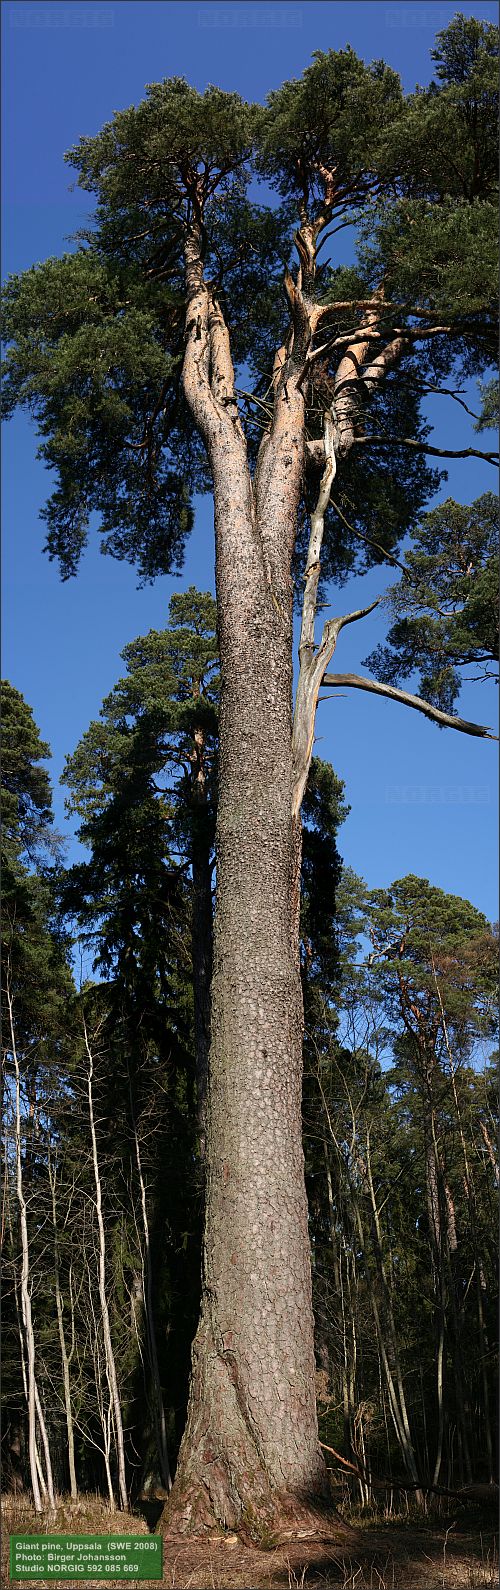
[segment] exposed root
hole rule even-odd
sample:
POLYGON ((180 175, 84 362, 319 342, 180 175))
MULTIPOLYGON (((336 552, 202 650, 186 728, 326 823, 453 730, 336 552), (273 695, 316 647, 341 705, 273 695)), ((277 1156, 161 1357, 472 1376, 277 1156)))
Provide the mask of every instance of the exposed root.
POLYGON ((174 1489, 164 1509, 159 1525, 165 1539, 194 1538, 208 1540, 221 1537, 221 1528, 232 1531, 246 1547, 268 1550, 299 1540, 334 1541, 338 1544, 339 1536, 350 1537, 356 1532, 337 1512, 330 1498, 307 1502, 292 1494, 275 1492, 268 1486, 242 1503, 239 1512, 225 1500, 223 1518, 216 1513, 206 1483, 185 1487, 182 1494, 174 1489))

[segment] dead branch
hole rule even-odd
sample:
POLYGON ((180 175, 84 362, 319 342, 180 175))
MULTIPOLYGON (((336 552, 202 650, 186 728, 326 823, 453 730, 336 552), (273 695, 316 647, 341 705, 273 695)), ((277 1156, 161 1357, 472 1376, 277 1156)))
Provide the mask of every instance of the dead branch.
MULTIPOLYGON (((422 698, 384 683, 353 674, 323 674, 323 684, 330 686, 347 686, 382 695, 421 712, 430 719, 445 727, 450 727, 471 735, 496 740, 497 736, 491 733, 489 728, 463 719, 456 715, 449 714, 431 705, 422 698)), ((353 615, 349 615, 343 622, 350 622, 353 615)))

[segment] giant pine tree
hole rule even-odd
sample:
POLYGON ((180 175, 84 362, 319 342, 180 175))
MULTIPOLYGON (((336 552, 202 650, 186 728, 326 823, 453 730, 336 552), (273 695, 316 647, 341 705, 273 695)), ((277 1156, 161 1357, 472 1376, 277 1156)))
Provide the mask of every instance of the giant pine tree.
POLYGON ((48 549, 67 575, 75 571, 92 510, 99 516, 106 551, 136 562, 145 578, 180 566, 194 489, 213 492, 221 691, 217 880, 207 1152, 207 1188, 202 1309, 194 1347, 190 1405, 170 1513, 188 1529, 214 1519, 259 1530, 325 1495, 325 1473, 317 1436, 308 1228, 301 1131, 302 1006, 298 951, 300 810, 311 755, 317 695, 343 625, 361 614, 332 618, 315 644, 314 621, 319 579, 345 574, 393 554, 439 480, 426 455, 440 455, 418 410, 423 386, 453 387, 456 371, 482 376, 494 359, 493 243, 495 34, 492 26, 458 16, 437 42, 435 83, 404 99, 398 75, 380 60, 367 67, 350 49, 315 54, 301 80, 285 83, 261 108, 211 86, 203 95, 177 77, 151 86, 143 103, 120 113, 68 155, 80 185, 97 198, 93 225, 80 236, 77 251, 32 269, 6 287, 7 405, 25 404, 38 420, 41 455, 57 476, 46 512, 48 549), (362 242, 356 268, 330 266, 324 241, 357 221, 362 242), (304 591, 297 698, 292 714, 292 617, 295 582, 304 591), (278 195, 279 203, 261 203, 255 173, 278 195))

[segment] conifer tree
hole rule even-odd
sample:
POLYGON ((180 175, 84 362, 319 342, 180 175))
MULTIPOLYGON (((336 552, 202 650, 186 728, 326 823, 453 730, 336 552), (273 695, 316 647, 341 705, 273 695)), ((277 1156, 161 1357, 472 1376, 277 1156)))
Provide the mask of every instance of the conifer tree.
MULTIPOLYGON (((496 34, 492 26, 459 16, 436 43, 434 84, 404 99, 398 75, 380 60, 367 67, 351 50, 316 52, 303 77, 270 94, 264 109, 213 87, 201 95, 178 77, 151 86, 143 103, 115 115, 96 137, 83 137, 69 158, 81 186, 96 197, 94 224, 81 235, 79 250, 15 277, 6 287, 6 409, 24 403, 39 422, 42 456, 58 478, 46 511, 48 549, 68 576, 76 570, 91 510, 98 512, 106 551, 135 561, 145 578, 180 565, 194 490, 213 490, 221 686, 217 870, 202 1311, 194 1348, 190 1407, 169 1518, 187 1530, 214 1519, 247 1528, 295 1527, 328 1492, 316 1421, 309 1247, 301 1136, 302 1003, 298 951, 301 802, 309 773, 317 696, 343 626, 367 610, 331 618, 316 646, 314 623, 320 573, 341 578, 361 560, 361 568, 393 554, 438 481, 426 458, 454 454, 432 444, 418 408, 421 371, 441 387, 458 371, 485 377, 495 356, 493 82, 496 34), (317 260, 326 236, 356 221, 366 228, 356 267, 341 270, 317 260), (306 566, 297 699, 292 723, 292 624, 294 576, 306 566), (248 181, 256 167, 282 200, 276 209, 249 199, 248 181)), ((451 716, 447 721, 469 732, 486 732, 451 716)))
POLYGON ((215 812, 217 664, 214 599, 192 589, 171 599, 169 628, 137 638, 124 649, 127 671, 105 700, 99 721, 92 723, 66 764, 63 779, 70 793, 67 806, 81 818, 79 835, 90 855, 66 872, 59 900, 94 956, 94 969, 103 979, 92 995, 102 1024, 94 1084, 98 1103, 96 1127, 109 1229, 126 1231, 129 1256, 117 1289, 123 1305, 113 1312, 112 1329, 120 1341, 120 1366, 127 1364, 127 1442, 133 1468, 140 1456, 143 1481, 170 1486, 165 1444, 173 1451, 178 1443, 178 1420, 185 1410, 189 1341, 198 1294, 203 1106, 210 1013, 212 906, 211 877, 215 812), (122 1317, 127 1288, 132 1285, 142 1297, 140 1324, 149 1412, 145 1419, 143 1375, 134 1365, 136 1348, 122 1317), (143 1230, 144 1260, 135 1259, 138 1225, 143 1230), (160 1377, 165 1391, 165 1412, 159 1392, 160 1377), (114 1150, 107 1166, 110 1133, 114 1150))
POLYGON ((419 669, 421 673, 419 689, 424 699, 447 711, 452 711, 464 678, 481 679, 498 676, 490 664, 498 662, 498 590, 497 586, 498 502, 489 492, 466 508, 449 499, 426 514, 414 529, 411 549, 406 553, 402 579, 389 589, 387 607, 395 620, 387 635, 387 644, 378 648, 366 661, 380 679, 396 685, 419 669))
MULTIPOLYGON (((46 1214, 42 1207, 47 1191, 45 1147, 51 1095, 57 1095, 67 1054, 67 1008, 74 993, 68 953, 68 938, 58 919, 55 892, 57 841, 53 833, 52 795, 45 761, 49 755, 25 698, 7 681, 2 681, 2 1024, 3 1180, 2 1231, 4 1240, 5 1426, 8 1473, 14 1443, 21 1450, 25 1437, 35 1508, 41 1513, 44 1500, 53 1505, 54 1439, 58 1423, 47 1400, 47 1387, 41 1362, 47 1329, 48 1303, 45 1285, 35 1287, 46 1214)), ((60 1355, 56 1353, 57 1368, 60 1372, 60 1355)))
POLYGON ((446 894, 416 876, 399 880, 387 890, 367 891, 360 880, 344 874, 337 896, 337 932, 341 954, 340 1023, 327 1006, 308 1057, 305 1127, 309 1172, 315 1308, 322 1351, 321 1433, 343 1473, 365 1500, 389 1498, 392 1484, 413 1489, 454 1486, 491 1478, 494 1446, 494 1386, 496 1371, 493 1323, 497 1292, 498 1261, 492 1245, 497 1167, 487 1148, 498 1107, 490 1095, 491 1049, 497 1027, 493 993, 497 944, 484 917, 468 901, 446 894))
MULTIPOLYGON (((215 818, 218 672, 214 598, 191 589, 170 599, 170 627, 133 640, 123 651, 127 672, 103 703, 100 722, 93 723, 67 762, 63 778, 70 792, 67 808, 81 816, 80 839, 91 848, 91 861, 78 864, 66 876, 63 904, 74 911, 83 934, 87 926, 96 950, 95 965, 111 975, 124 1011, 129 984, 138 1008, 155 1008, 154 984, 175 977, 176 947, 170 924, 177 919, 178 944, 185 939, 184 964, 192 963, 198 1125, 202 1137, 210 1027, 210 989, 212 962, 212 879, 215 818)), ((169 1008, 164 999, 156 1036, 161 1049, 167 1033, 160 1030, 169 1008)))
MULTIPOLYGON (((464 1341, 464 1251, 457 1233, 456 1188, 465 1186, 465 1223, 469 1227, 467 1249, 476 1236, 474 1176, 462 1124, 464 1101, 463 1066, 470 1067, 478 1037, 494 1039, 496 1024, 494 1000, 496 945, 486 920, 470 903, 430 886, 426 880, 409 877, 395 883, 389 891, 372 891, 369 901, 370 932, 373 946, 371 958, 389 1019, 400 1027, 395 1050, 398 1071, 407 1066, 422 1123, 423 1159, 429 1240, 435 1296, 437 1386, 437 1448, 433 1479, 437 1483, 444 1455, 443 1446, 453 1421, 458 1434, 461 1483, 472 1481, 471 1428, 464 1379, 467 1356, 464 1341), (452 1145, 455 1132, 462 1146, 457 1167, 452 1145)), ((479 1290, 477 1335, 484 1381, 475 1392, 473 1404, 481 1406, 481 1443, 486 1449, 491 1475, 492 1439, 484 1328, 484 1298, 479 1290)), ((481 1259, 477 1251, 472 1263, 479 1278, 481 1259)))

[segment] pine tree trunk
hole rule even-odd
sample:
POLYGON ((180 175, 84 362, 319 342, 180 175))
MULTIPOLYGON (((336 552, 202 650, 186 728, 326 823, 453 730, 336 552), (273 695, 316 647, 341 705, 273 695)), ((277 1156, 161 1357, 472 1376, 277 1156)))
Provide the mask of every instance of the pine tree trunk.
POLYGON ((292 728, 292 566, 304 462, 304 372, 311 331, 310 308, 286 272, 285 283, 293 328, 275 359, 273 417, 261 443, 253 481, 250 476, 246 441, 238 416, 228 332, 211 284, 204 281, 201 177, 191 175, 192 222, 185 246, 187 300, 183 393, 207 449, 214 489, 218 625, 221 673, 219 792, 216 845, 217 875, 210 1062, 207 1102, 206 1203, 201 1319, 195 1341, 188 1417, 173 1490, 165 1511, 168 1527, 190 1531, 217 1522, 234 1526, 258 1540, 274 1533, 316 1528, 329 1498, 327 1473, 318 1440, 310 1252, 302 1138, 302 1067, 303 1013, 297 936, 300 827, 292 728))
MULTIPOLYGON (((317 239, 331 217, 336 173, 320 168, 325 196, 313 220, 301 216, 298 281, 287 270, 283 281, 290 313, 286 342, 275 353, 272 381, 272 417, 260 443, 254 477, 250 477, 246 440, 239 417, 228 331, 212 282, 204 277, 206 183, 197 168, 185 173, 190 219, 184 247, 187 304, 183 372, 183 395, 207 451, 214 489, 218 624, 221 672, 219 795, 216 849, 217 879, 206 1158, 207 1184, 201 1319, 195 1342, 188 1418, 167 1517, 171 1526, 189 1529, 215 1520, 245 1528, 255 1537, 291 1519, 294 1534, 303 1519, 318 1526, 317 1505, 328 1498, 327 1474, 319 1445, 316 1413, 311 1271, 301 1120, 303 1016, 298 947, 301 800, 309 766, 316 701, 323 669, 332 656, 341 619, 330 626, 319 662, 312 663, 317 572, 307 565, 311 596, 303 629, 304 681, 296 735, 292 738, 292 567, 304 466, 305 430, 304 381, 311 338, 318 321, 313 299, 317 239)), ((356 338, 354 361, 348 346, 337 370, 336 421, 331 418, 323 450, 324 469, 313 528, 316 564, 337 451, 346 458, 356 436, 348 389, 371 344, 356 338)), ((400 355, 402 342, 396 337, 370 365, 371 388, 400 355)), ((368 312, 369 329, 380 312, 377 305, 368 312)))
POLYGON ((216 469, 217 578, 222 687, 220 727, 220 790, 217 827, 217 885, 207 1137, 207 1188, 201 1320, 194 1346, 190 1402, 169 1519, 186 1530, 213 1521, 245 1529, 256 1539, 283 1524, 287 1515, 325 1495, 325 1473, 317 1432, 310 1260, 301 1117, 303 1015, 299 968, 292 930, 295 845, 292 827, 291 590, 290 574, 278 594, 270 588, 263 554, 264 526, 256 534, 247 469, 216 469))
POLYGON ((192 873, 192 949, 195 1053, 196 1059, 197 1115, 200 1154, 204 1159, 206 1146, 206 1103, 210 1042, 211 1014, 211 990, 213 947, 212 892, 209 840, 207 830, 207 807, 205 757, 205 733, 199 724, 194 731, 192 803, 192 840, 191 851, 192 873))
POLYGON ((217 836, 217 892, 207 1150, 207 1195, 202 1316, 193 1354, 193 1378, 188 1423, 178 1464, 188 1523, 201 1468, 210 1514, 224 1524, 245 1524, 255 1536, 277 1511, 271 1492, 292 1494, 311 1502, 323 1488, 323 1467, 317 1436, 310 1266, 301 1123, 302 1023, 300 978, 292 950, 290 915, 291 867, 291 712, 290 647, 283 644, 281 618, 263 600, 256 602, 246 636, 240 628, 220 640, 232 653, 221 704, 221 789, 217 836))

